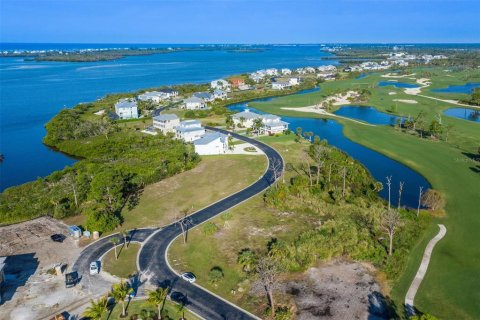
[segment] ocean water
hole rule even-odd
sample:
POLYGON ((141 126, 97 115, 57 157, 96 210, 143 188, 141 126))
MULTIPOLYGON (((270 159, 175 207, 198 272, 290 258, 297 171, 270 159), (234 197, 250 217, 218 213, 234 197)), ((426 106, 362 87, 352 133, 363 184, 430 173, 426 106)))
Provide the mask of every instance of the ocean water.
MULTIPOLYGON (((322 52, 320 46, 267 46, 265 51, 249 53, 234 52, 225 50, 207 51, 193 51, 129 57, 114 61, 81 63, 24 61, 24 58, 0 58, 0 153, 4 155, 4 161, 0 165, 0 191, 10 186, 24 183, 49 174, 76 161, 63 154, 51 150, 41 143, 45 133, 44 126, 61 108, 69 108, 81 102, 86 102, 98 99, 108 93, 134 91, 140 89, 162 85, 188 83, 200 83, 231 75, 272 67, 279 68, 290 68, 336 64, 336 60, 322 60, 328 53, 322 52)), ((135 47, 130 44, 91 45, 30 44, 1 44, 0 50, 22 49, 27 50, 95 48, 118 48, 135 47)), ((141 45, 140 47, 163 47, 166 45, 141 45)))

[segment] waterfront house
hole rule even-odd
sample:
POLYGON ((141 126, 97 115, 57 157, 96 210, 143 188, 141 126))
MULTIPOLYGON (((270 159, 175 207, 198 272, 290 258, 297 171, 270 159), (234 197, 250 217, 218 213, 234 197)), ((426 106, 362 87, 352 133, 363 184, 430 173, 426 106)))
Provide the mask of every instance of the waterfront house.
POLYGON ((151 91, 153 92, 146 92, 142 94, 138 95, 137 99, 141 101, 151 101, 157 103, 159 103, 164 100, 167 99, 167 94, 164 94, 166 93, 155 91, 151 91))
POLYGON ((299 85, 300 83, 300 78, 296 77, 292 77, 288 79, 289 84, 292 86, 299 85))
POLYGON ((202 126, 200 121, 196 120, 187 120, 180 122, 180 124, 175 128, 176 138, 184 140, 186 142, 192 142, 198 139, 205 134, 205 130, 202 126))
POLYGON ((138 109, 136 100, 131 98, 126 98, 118 101, 115 105, 115 112, 121 120, 122 119, 134 119, 139 117, 138 113, 138 109))
POLYGON ((243 84, 238 86, 238 90, 243 91, 252 89, 251 88, 250 86, 246 84, 243 84))
POLYGON ((249 75, 249 78, 255 82, 255 83, 259 83, 262 82, 265 76, 261 74, 255 73, 253 73, 249 75))
POLYGON ((206 105, 203 99, 193 96, 184 100, 183 108, 189 110, 198 110, 205 109, 206 107, 206 105))
POLYGON ((205 102, 211 102, 215 100, 215 96, 208 92, 198 92, 196 93, 195 93, 191 96, 196 97, 201 99, 205 102))
POLYGON ((277 76, 279 74, 278 69, 274 68, 270 68, 265 70, 266 75, 271 76, 277 76))
POLYGON ((275 81, 273 82, 272 83, 272 89, 277 90, 282 90, 287 88, 291 86, 290 82, 288 81, 275 81))
POLYGON ((286 68, 282 68, 284 69, 281 69, 281 74, 284 75, 290 75, 292 73, 291 69, 286 68))
POLYGON ((217 132, 210 132, 212 133, 207 133, 202 136, 198 139, 193 142, 195 149, 196 153, 200 155, 210 155, 223 154, 227 152, 228 148, 228 136, 224 134, 217 132))
POLYGON ((237 77, 235 77, 230 79, 230 83, 232 84, 232 87, 237 88, 242 85, 245 85, 245 80, 243 78, 237 77))
POLYGON ((262 116, 262 125, 260 129, 260 133, 263 134, 273 135, 274 134, 281 133, 288 129, 288 127, 289 123, 282 121, 280 117, 275 115, 267 114, 262 116))
POLYGON ((179 94, 178 90, 177 90, 170 88, 165 88, 157 91, 163 93, 166 97, 167 98, 174 98, 178 96, 179 94))
POLYGON ((260 119, 263 117, 262 116, 256 113, 252 112, 248 109, 245 109, 245 111, 234 114, 232 117, 235 126, 239 127, 252 128, 254 123, 255 118, 256 119, 260 119))
POLYGON ((162 131, 163 134, 166 134, 170 132, 176 132, 175 128, 179 125, 180 125, 180 121, 177 115, 173 114, 160 114, 160 115, 153 117, 153 127, 158 130, 162 131))
POLYGON ((231 86, 229 82, 223 79, 217 79, 219 80, 215 80, 210 83, 211 88, 215 90, 216 89, 227 91, 227 92, 230 91, 231 86))
POLYGON ((213 95, 215 99, 218 99, 223 100, 227 99, 227 92, 224 91, 219 89, 215 89, 217 90, 214 90, 213 95))

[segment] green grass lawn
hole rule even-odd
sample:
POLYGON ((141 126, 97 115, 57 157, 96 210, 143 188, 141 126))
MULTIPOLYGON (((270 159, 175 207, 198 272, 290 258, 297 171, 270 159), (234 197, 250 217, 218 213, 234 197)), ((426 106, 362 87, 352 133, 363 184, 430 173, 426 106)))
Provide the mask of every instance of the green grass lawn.
POLYGON ((128 247, 122 245, 117 247, 118 261, 115 257, 115 253, 113 249, 107 253, 104 257, 102 262, 102 266, 103 270, 109 273, 118 277, 127 279, 132 275, 137 272, 137 267, 136 263, 137 257, 140 247, 139 243, 130 243, 128 247))
MULTIPOLYGON (((127 309, 128 317, 124 318, 119 317, 121 316, 122 308, 120 304, 115 305, 111 313, 104 316, 104 320, 109 320, 130 319, 131 316, 136 315, 140 315, 145 314, 145 311, 150 312, 150 314, 156 314, 157 310, 156 306, 150 304, 146 301, 138 300, 129 302, 127 309)), ((166 300, 165 303, 164 310, 171 319, 179 319, 182 315, 182 311, 180 311, 178 305, 172 301, 166 300)), ((184 307, 183 311, 187 320, 195 320, 200 319, 185 308, 184 307)))

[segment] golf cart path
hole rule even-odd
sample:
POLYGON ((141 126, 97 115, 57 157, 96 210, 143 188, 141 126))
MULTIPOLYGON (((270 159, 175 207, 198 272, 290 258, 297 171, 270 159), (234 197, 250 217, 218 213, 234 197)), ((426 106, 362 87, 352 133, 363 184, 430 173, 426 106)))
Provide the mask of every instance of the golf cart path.
POLYGON ((421 263, 419 268, 410 286, 405 298, 405 305, 408 313, 413 314, 414 298, 427 271, 431 256, 433 250, 435 246, 445 235, 447 231, 446 227, 442 224, 438 224, 440 229, 436 236, 430 240, 428 244, 425 249, 421 263))

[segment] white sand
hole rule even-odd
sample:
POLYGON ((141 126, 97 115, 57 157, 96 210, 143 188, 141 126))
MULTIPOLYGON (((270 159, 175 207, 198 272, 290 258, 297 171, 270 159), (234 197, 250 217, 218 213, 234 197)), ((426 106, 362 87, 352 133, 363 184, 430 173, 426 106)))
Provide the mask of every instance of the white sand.
POLYGON ((103 109, 99 111, 94 113, 95 115, 99 115, 100 116, 104 114, 105 112, 105 110, 103 109))
POLYGON ((410 74, 406 75, 398 75, 390 73, 388 73, 383 75, 380 77, 389 78, 403 78, 415 76, 415 73, 410 74))
POLYGON ((390 92, 387 94, 391 95, 395 95, 398 93, 394 92, 390 92))
POLYGON ((400 102, 408 104, 416 104, 419 103, 415 100, 401 99, 393 99, 393 101, 400 102))

